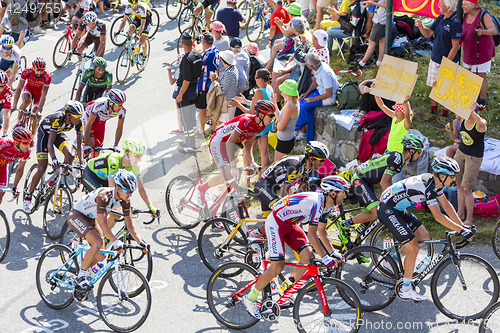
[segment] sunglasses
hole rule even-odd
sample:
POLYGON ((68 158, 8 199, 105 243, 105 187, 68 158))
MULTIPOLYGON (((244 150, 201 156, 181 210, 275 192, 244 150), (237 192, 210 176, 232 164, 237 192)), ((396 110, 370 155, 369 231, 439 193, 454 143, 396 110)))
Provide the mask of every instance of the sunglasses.
POLYGON ((12 46, 8 47, 2 46, 3 49, 7 50, 11 50, 12 48, 12 46))
POLYGON ((320 162, 324 162, 325 160, 325 158, 320 158, 314 157, 312 158, 320 162))
POLYGON ((120 190, 127 194, 131 194, 134 192, 132 191, 121 188, 120 189, 120 190))
POLYGON ((71 115, 74 117, 72 118, 79 119, 83 116, 81 115, 71 115))

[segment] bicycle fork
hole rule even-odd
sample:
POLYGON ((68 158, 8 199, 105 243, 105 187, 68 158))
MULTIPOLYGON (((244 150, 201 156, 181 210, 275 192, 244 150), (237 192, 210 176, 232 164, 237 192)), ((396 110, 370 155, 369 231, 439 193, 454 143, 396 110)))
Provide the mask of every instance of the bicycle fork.
POLYGON ((461 272, 460 266, 458 261, 459 257, 459 255, 455 253, 454 252, 451 256, 451 260, 456 271, 460 281, 462 285, 463 290, 467 290, 467 286, 464 278, 462 273, 461 272))

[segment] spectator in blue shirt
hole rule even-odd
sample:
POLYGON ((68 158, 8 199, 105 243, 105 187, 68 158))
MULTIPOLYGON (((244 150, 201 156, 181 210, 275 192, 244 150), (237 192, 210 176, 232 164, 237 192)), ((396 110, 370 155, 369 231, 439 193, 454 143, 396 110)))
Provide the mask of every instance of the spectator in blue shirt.
POLYGON ((240 11, 236 8, 237 0, 227 0, 227 4, 228 6, 222 9, 217 12, 217 20, 223 23, 226 29, 227 34, 230 40, 236 37, 239 37, 240 28, 239 25, 240 22, 245 23, 246 21, 240 11))

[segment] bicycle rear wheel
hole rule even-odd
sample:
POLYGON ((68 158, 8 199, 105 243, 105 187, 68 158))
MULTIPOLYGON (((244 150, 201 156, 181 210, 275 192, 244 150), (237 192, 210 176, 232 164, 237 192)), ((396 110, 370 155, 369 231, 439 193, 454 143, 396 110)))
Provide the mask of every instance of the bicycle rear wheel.
POLYGON ((4 212, 0 210, 0 259, 0 263, 3 261, 7 254, 9 248, 10 242, 10 228, 4 212))
POLYGON ((54 240, 58 239, 61 235, 62 229, 67 220, 72 207, 73 199, 69 190, 63 187, 59 187, 57 193, 53 192, 45 203, 43 214, 43 227, 49 239, 54 240))
POLYGON ((189 177, 180 175, 171 180, 167 187, 165 197, 167 209, 172 220, 180 227, 186 229, 191 229, 196 227, 201 221, 199 210, 200 209, 199 205, 195 202, 195 189, 193 185, 195 181, 189 177))
POLYGON ((500 310, 500 302, 498 302, 493 305, 488 308, 488 309, 483 315, 480 322, 481 322, 479 329, 479 333, 491 333, 496 332, 496 331, 500 325, 500 310))
POLYGON ((500 220, 499 218, 496 225, 492 235, 492 246, 495 253, 498 258, 500 259, 500 220))
POLYGON ((53 55, 53 63, 55 68, 60 69, 64 67, 67 62, 69 58, 68 52, 70 51, 71 47, 71 42, 66 35, 64 35, 59 38, 54 48, 53 55))
POLYGON ((36 272, 36 282, 38 291, 43 301, 50 307, 56 309, 61 309, 66 307, 72 303, 73 299, 73 288, 79 268, 76 258, 72 258, 70 261, 61 262, 61 253, 64 253, 64 258, 70 258, 73 253, 68 247, 59 244, 55 244, 48 248, 41 256, 38 262, 36 272))
POLYGON ((126 79, 128 76, 130 70, 131 64, 130 56, 128 48, 124 48, 126 49, 123 49, 117 61, 116 74, 117 81, 120 83, 124 83, 126 79))
POLYGON ((332 313, 328 314, 324 313, 320 295, 317 289, 315 282, 311 281, 301 288, 296 297, 293 310, 293 318, 298 331, 302 333, 312 332, 328 331, 333 328, 335 332, 348 332, 353 333, 358 332, 362 320, 361 302, 356 293, 349 285, 337 279, 331 278, 323 278, 321 282, 324 290, 329 309, 332 313), (350 305, 344 301, 345 297, 351 300, 350 305))
POLYGON ((151 11, 151 25, 150 30, 148 36, 149 39, 153 38, 153 37, 157 32, 160 24, 160 20, 159 13, 155 10, 157 9, 152 8, 151 11))
POLYGON ((259 13, 257 11, 250 19, 246 28, 247 30, 247 37, 250 42, 254 42, 258 41, 264 29, 264 20, 263 16, 259 13))
POLYGON ((240 21, 239 25, 240 29, 245 29, 248 24, 250 18, 252 14, 253 8, 252 3, 249 1, 248 0, 241 2, 238 6, 238 10, 240 11, 243 16, 245 20, 245 23, 241 23, 240 21))
POLYGON ((81 79, 82 75, 82 73, 79 69, 78 71, 71 91, 71 95, 70 99, 73 100, 74 100, 74 97, 76 97, 76 93, 80 84, 81 79))
POLYGON ((179 15, 183 7, 183 6, 180 0, 167 0, 166 7, 166 13, 168 18, 172 20, 176 20, 179 15))
POLYGON ((193 14, 192 10, 190 7, 186 6, 181 10, 180 14, 177 19, 178 23, 178 29, 182 36, 182 32, 188 27, 194 26, 192 21, 194 20, 191 15, 193 14))
POLYGON ((97 305, 101 318, 108 327, 119 332, 130 332, 139 328, 145 321, 149 314, 151 306, 151 292, 147 280, 136 268, 126 265, 120 265, 118 272, 113 267, 105 274, 99 285, 97 292, 97 305), (142 289, 141 297, 133 297, 130 291, 136 291, 142 289), (120 294, 113 288, 120 285, 120 294))
POLYGON ((120 33, 119 35, 115 36, 119 31, 119 28, 123 19, 123 15, 121 15, 114 20, 111 26, 110 33, 110 37, 111 41, 114 45, 119 47, 124 45, 125 44, 127 40, 127 36, 123 34, 120 33))
MULTIPOLYGON (((239 294, 235 298, 233 294, 247 285, 260 275, 257 270, 250 266, 242 263, 227 263, 216 269, 211 276, 207 285, 207 302, 211 312, 218 321, 225 326, 234 329, 244 329, 255 325, 259 320, 250 315, 241 301, 243 294, 239 294)), ((263 293, 260 293, 258 300, 260 303, 263 293)), ((250 288, 244 291, 245 295, 250 288)))
POLYGON ((455 265, 450 257, 440 263, 433 275, 431 282, 431 294, 436 307, 445 315, 450 318, 460 320, 472 320, 480 318, 488 308, 498 300, 500 290, 498 277, 493 267, 485 260, 478 256, 470 254, 461 254, 456 260, 460 271, 460 275, 455 265), (465 283, 465 286, 462 285, 461 277, 465 283))

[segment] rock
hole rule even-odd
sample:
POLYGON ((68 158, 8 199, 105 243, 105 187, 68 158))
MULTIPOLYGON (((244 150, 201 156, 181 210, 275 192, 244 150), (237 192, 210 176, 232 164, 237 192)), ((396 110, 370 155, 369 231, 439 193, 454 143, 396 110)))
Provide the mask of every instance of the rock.
POLYGON ((428 150, 429 158, 429 164, 431 164, 434 157, 435 152, 441 149, 442 148, 436 147, 431 146, 431 148, 430 146, 428 150))
POLYGON ((346 162, 351 161, 358 158, 358 151, 355 145, 350 143, 345 142, 341 144, 341 155, 342 159, 346 162))

